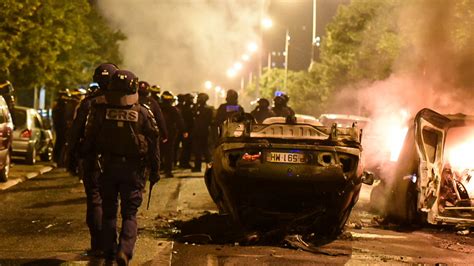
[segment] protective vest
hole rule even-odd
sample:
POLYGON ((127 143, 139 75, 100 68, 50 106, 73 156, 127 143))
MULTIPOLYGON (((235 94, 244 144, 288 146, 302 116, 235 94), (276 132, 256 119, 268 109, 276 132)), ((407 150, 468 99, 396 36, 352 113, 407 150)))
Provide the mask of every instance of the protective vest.
POLYGON ((115 156, 137 157, 138 158, 145 156, 148 150, 147 142, 145 137, 140 130, 140 116, 141 114, 140 105, 136 104, 129 108, 106 107, 100 131, 99 132, 97 142, 99 152, 104 155, 115 156))

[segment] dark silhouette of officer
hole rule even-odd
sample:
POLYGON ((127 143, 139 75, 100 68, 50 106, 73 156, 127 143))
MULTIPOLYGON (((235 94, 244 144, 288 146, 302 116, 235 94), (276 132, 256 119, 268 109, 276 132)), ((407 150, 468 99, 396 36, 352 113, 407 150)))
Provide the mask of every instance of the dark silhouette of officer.
POLYGON ((118 265, 126 265, 133 256, 133 251, 137 237, 137 220, 136 216, 138 209, 142 202, 142 192, 146 183, 146 179, 143 172, 146 167, 150 170, 149 179, 151 183, 156 183, 159 179, 159 164, 158 141, 159 131, 152 113, 148 108, 138 104, 138 79, 132 72, 125 70, 118 70, 112 75, 108 89, 104 93, 106 104, 97 104, 93 106, 86 124, 85 137, 81 150, 82 154, 89 160, 94 161, 98 159, 100 163, 101 174, 99 179, 103 198, 103 213, 102 226, 104 249, 106 259, 109 263, 116 258, 118 265), (120 234, 117 241, 117 222, 118 198, 120 196, 120 206, 122 222, 120 234))
POLYGON ((220 105, 217 110, 215 121, 216 124, 219 128, 222 124, 222 123, 233 115, 237 113, 243 113, 244 111, 243 107, 238 104, 238 93, 234 90, 231 89, 227 91, 226 99, 226 103, 220 105))
POLYGON ((166 125, 163 114, 159 105, 155 98, 151 97, 150 92, 150 86, 148 82, 144 81, 139 81, 139 88, 138 92, 139 96, 139 103, 148 107, 149 107, 153 114, 157 123, 158 127, 160 131, 160 137, 163 141, 167 142, 168 135, 166 125))
POLYGON ((55 133, 55 141, 53 155, 53 159, 56 163, 60 163, 61 156, 62 150, 65 145, 67 136, 66 134, 68 126, 67 116, 66 113, 70 113, 70 104, 68 103, 71 99, 71 95, 68 89, 58 91, 58 96, 53 106, 52 110, 52 114, 53 126, 55 133))
POLYGON ((205 93, 199 93, 197 97, 197 101, 195 107, 193 108, 194 122, 194 126, 192 130, 193 142, 192 140, 193 153, 195 158, 194 165, 191 172, 201 172, 202 159, 203 157, 208 164, 211 160, 210 150, 209 143, 209 139, 210 135, 214 109, 213 107, 206 104, 206 103, 210 97, 205 93))
POLYGON ((14 88, 10 81, 6 80, 5 82, 0 84, 0 95, 4 98, 8 108, 13 121, 13 124, 16 125, 14 108, 15 104, 14 88))
POLYGON ((278 95, 274 97, 274 106, 272 110, 275 114, 275 116, 282 117, 294 116, 296 114, 295 113, 292 108, 288 107, 287 104, 289 100, 289 97, 285 94, 281 94, 283 95, 278 95))
POLYGON ((261 123, 267 118, 276 116, 275 115, 275 114, 270 108, 270 103, 267 99, 263 98, 260 98, 257 103, 258 103, 257 107, 251 112, 251 114, 255 119, 257 123, 261 123))
POLYGON ((163 169, 166 177, 173 177, 172 171, 174 163, 175 155, 175 142, 178 134, 183 134, 183 137, 187 138, 188 133, 184 131, 184 124, 182 116, 178 109, 173 105, 175 99, 172 93, 168 91, 164 91, 161 95, 161 104, 160 106, 162 110, 168 132, 168 141, 161 144, 160 148, 161 152, 161 156, 163 163, 163 169))
POLYGON ((68 171, 74 174, 79 173, 84 185, 86 196, 86 223, 89 229, 90 235, 90 250, 87 251, 87 254, 92 256, 101 255, 103 250, 102 243, 102 197, 100 193, 99 177, 100 173, 96 162, 88 160, 84 160, 80 154, 79 150, 84 141, 86 121, 93 104, 101 103, 105 103, 104 92, 108 86, 111 75, 118 69, 116 65, 109 63, 105 63, 100 65, 94 70, 93 81, 98 84, 97 88, 91 88, 88 94, 81 102, 77 110, 76 115, 71 128, 68 133, 66 164, 68 171))
MULTIPOLYGON (((188 93, 182 95, 182 101, 180 105, 178 97, 178 105, 176 105, 180 112, 183 118, 184 126, 184 131, 189 133, 187 139, 182 136, 178 136, 178 139, 181 143, 181 152, 179 158, 179 167, 187 169, 187 168, 191 168, 190 162, 192 149, 192 131, 194 124, 193 110, 194 104, 194 98, 192 94, 188 93)), ((177 147, 179 145, 178 140, 176 144, 177 147)))

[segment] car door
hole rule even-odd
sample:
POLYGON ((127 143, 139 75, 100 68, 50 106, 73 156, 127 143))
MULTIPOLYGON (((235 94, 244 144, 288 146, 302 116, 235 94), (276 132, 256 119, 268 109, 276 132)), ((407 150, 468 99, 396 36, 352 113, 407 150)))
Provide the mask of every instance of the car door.
POLYGON ((440 180, 443 163, 443 152, 446 132, 450 119, 430 109, 423 109, 416 115, 415 122, 415 138, 418 154, 420 159, 419 170, 420 179, 419 186, 419 200, 418 205, 423 212, 428 212, 428 222, 434 222, 438 212, 437 204, 440 187, 440 180))
POLYGON ((42 147, 43 143, 42 142, 42 125, 40 121, 36 112, 37 111, 31 111, 30 116, 31 114, 32 124, 32 130, 33 128, 32 136, 32 140, 36 141, 35 142, 35 147, 37 151, 40 151, 42 147))

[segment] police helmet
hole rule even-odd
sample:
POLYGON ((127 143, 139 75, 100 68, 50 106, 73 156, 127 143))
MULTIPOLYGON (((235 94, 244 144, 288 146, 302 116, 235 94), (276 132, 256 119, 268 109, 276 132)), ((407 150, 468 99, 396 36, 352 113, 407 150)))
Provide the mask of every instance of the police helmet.
POLYGON ((161 87, 158 85, 152 85, 149 90, 151 91, 149 92, 157 93, 161 93, 161 87))
POLYGON ((205 103, 209 100, 209 98, 208 94, 204 93, 199 93, 197 96, 197 102, 200 103, 204 104, 205 103))
POLYGON ((0 94, 5 94, 14 92, 14 89, 10 81, 6 80, 4 83, 0 84, 0 94))
POLYGON ((258 103, 260 107, 264 107, 265 108, 269 106, 270 104, 270 103, 267 99, 263 98, 259 98, 261 99, 258 99, 257 103, 258 103))
POLYGON ((145 81, 139 81, 139 85, 138 92, 140 95, 148 95, 150 87, 149 83, 145 81))
POLYGON ((101 64, 95 69, 93 77, 93 81, 98 83, 100 89, 106 90, 108 87, 109 82, 111 77, 118 68, 115 64, 111 63, 105 63, 101 64))
POLYGON ((110 83, 108 88, 105 92, 105 96, 107 103, 114 105, 125 106, 134 104, 138 102, 138 77, 134 76, 136 75, 130 71, 126 70, 117 70, 111 77, 110 83))
POLYGON ((178 103, 183 103, 185 100, 185 95, 183 94, 179 94, 176 96, 177 98, 178 103))
POLYGON ((274 106, 278 107, 280 106, 284 106, 286 102, 285 98, 282 96, 276 96, 276 98, 275 96, 273 100, 274 102, 274 106))
POLYGON ((184 95, 184 102, 190 104, 194 103, 194 97, 196 96, 192 95, 194 94, 188 93, 184 95))
POLYGON ((74 89, 70 92, 71 96, 77 99, 78 97, 79 99, 83 97, 87 94, 88 91, 85 88, 79 87, 81 88, 76 88, 74 89))
POLYGON ((161 99, 163 102, 172 103, 174 102, 175 98, 173 94, 169 91, 164 91, 161 95, 161 99))
POLYGON ((93 83, 90 83, 87 90, 88 90, 88 93, 92 93, 96 92, 99 88, 100 85, 96 82, 91 82, 93 83))
POLYGON ((226 100, 228 103, 236 104, 238 100, 238 94, 235 90, 231 89, 230 89, 227 91, 226 100))

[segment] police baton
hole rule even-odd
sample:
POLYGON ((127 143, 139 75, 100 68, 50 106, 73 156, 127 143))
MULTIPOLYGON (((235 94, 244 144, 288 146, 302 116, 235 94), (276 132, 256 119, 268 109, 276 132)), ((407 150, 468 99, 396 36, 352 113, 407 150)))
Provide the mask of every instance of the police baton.
POLYGON ((149 185, 149 192, 147 204, 147 210, 149 209, 152 192, 152 189, 154 185, 154 182, 151 182, 150 180, 149 185))

